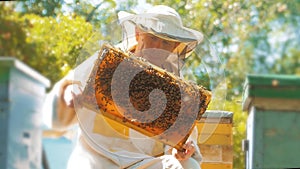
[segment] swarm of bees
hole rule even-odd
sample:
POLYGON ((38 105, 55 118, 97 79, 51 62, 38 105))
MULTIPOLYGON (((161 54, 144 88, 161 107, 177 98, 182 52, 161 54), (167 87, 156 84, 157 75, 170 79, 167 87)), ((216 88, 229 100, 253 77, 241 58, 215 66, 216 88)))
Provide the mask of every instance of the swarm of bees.
POLYGON ((211 98, 211 93, 203 87, 191 82, 186 81, 173 74, 166 71, 146 61, 126 53, 107 44, 104 44, 99 52, 99 56, 96 61, 83 92, 83 100, 82 104, 86 107, 100 113, 109 118, 121 123, 126 126, 136 130, 148 136, 153 137, 180 150, 194 127, 196 120, 200 120, 201 116, 206 110, 211 98))

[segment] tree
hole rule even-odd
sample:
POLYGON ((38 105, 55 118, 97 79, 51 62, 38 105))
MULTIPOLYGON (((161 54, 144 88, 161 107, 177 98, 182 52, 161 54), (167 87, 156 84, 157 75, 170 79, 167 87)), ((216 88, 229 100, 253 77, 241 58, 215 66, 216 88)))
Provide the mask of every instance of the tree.
POLYGON ((4 14, 5 15, 0 15, 0 22, 1 24, 0 31, 3 32, 0 41, 0 48, 5 49, 0 51, 0 56, 11 56, 19 59, 43 74, 53 82, 57 81, 65 75, 67 71, 74 67, 76 63, 76 59, 83 46, 93 33, 93 29, 92 25, 86 22, 84 18, 77 16, 57 16, 56 18, 50 17, 43 17, 32 14, 26 14, 22 16, 15 12, 13 10, 2 4, 0 7, 4 14))
MULTIPOLYGON (((243 162, 244 158, 240 148, 241 144, 241 139, 246 136, 244 132, 246 114, 237 108, 236 100, 241 100, 243 89, 243 83, 248 73, 269 73, 292 74, 299 74, 299 54, 300 49, 298 48, 300 39, 299 33, 300 27, 299 21, 300 15, 300 0, 292 0, 284 2, 279 0, 266 1, 252 0, 248 1, 242 0, 199 0, 187 1, 173 0, 160 2, 160 0, 147 0, 153 4, 164 4, 172 7, 177 10, 182 17, 184 24, 195 29, 202 31, 212 45, 216 47, 219 56, 225 68, 226 81, 227 85, 227 101, 226 105, 230 104, 233 106, 225 106, 225 109, 234 112, 235 131, 234 136, 236 139, 234 142, 234 168, 244 168, 243 162)), ((199 77, 206 76, 204 70, 200 75, 198 70, 202 69, 201 60, 196 60, 197 64, 192 64, 193 68, 194 74, 198 74, 199 77)), ((210 79, 209 74, 206 79, 210 79)))
POLYGON ((85 20, 93 25, 95 29, 101 28, 101 25, 105 30, 105 24, 109 24, 113 21, 116 21, 116 13, 120 10, 127 10, 131 7, 135 6, 138 2, 135 0, 131 0, 123 2, 117 6, 117 2, 113 0, 92 1, 80 0, 73 0, 69 1, 61 0, 51 0, 47 1, 41 0, 33 0, 29 1, 23 0, 16 3, 18 8, 22 14, 34 14, 45 17, 43 16, 55 17, 62 14, 71 13, 78 15, 86 19, 85 20))
POLYGON ((76 3, 67 4, 64 0, 41 1, 43 0, 34 0, 32 1, 27 1, 7 2, 1 3, 0 10, 1 8, 0 20, 1 26, 0 49, 6 49, 0 51, 0 55, 11 56, 18 58, 50 79, 53 83, 57 81, 66 74, 66 72, 75 66, 77 60, 80 52, 84 52, 83 47, 94 34, 97 34, 97 40, 108 40, 115 38, 116 34, 111 34, 110 31, 114 31, 113 27, 117 22, 116 11, 125 9, 131 5, 137 4, 135 0, 129 1, 120 5, 120 9, 116 9, 116 2, 112 0, 106 0, 96 4, 92 4, 86 1, 75 0, 76 3), (71 12, 65 14, 62 7, 71 8, 71 12))
POLYGON ((25 23, 17 22, 16 18, 19 16, 14 13, 12 6, 6 6, 5 3, 1 3, 0 6, 1 13, 0 14, 0 26, 1 24, 0 31, 0 55, 3 56, 14 56, 23 60, 27 63, 27 61, 25 58, 31 54, 35 54, 34 45, 28 45, 26 42, 26 37, 27 37, 26 33, 23 28, 24 27, 29 26, 25 23))
MULTIPOLYGON (((300 0, 294 0, 284 1, 280 0, 265 1, 255 0, 197 0, 189 1, 171 0, 162 2, 158 0, 147 0, 152 4, 166 4, 177 10, 182 17, 184 25, 202 31, 206 38, 199 50, 202 56, 209 56, 211 52, 216 52, 221 64, 213 66, 216 73, 220 69, 225 76, 225 81, 218 81, 222 83, 226 83, 227 91, 226 101, 224 109, 234 112, 234 168, 244 168, 243 163, 244 158, 240 148, 241 139, 245 137, 245 125, 246 113, 242 112, 237 101, 242 100, 243 84, 247 73, 263 73, 300 74, 299 46, 300 36, 300 0), (210 46, 215 47, 211 50, 210 46)), ((136 0, 127 1, 119 5, 113 0, 102 1, 97 4, 77 0, 70 4, 60 0, 45 1, 39 0, 17 2, 17 8, 21 8, 21 14, 13 10, 14 6, 9 3, 0 3, 0 55, 15 56, 36 69, 55 82, 68 70, 74 66, 75 59, 94 30, 100 31, 100 36, 111 34, 111 23, 116 20, 116 12, 120 10, 130 10, 137 4, 136 0), (63 5, 68 6, 73 14, 63 14, 63 5)), ((198 83, 209 87, 214 84, 207 83, 212 77, 203 65, 203 57, 192 56, 187 62, 192 67, 191 71, 195 76, 198 83)), ((216 104, 212 104, 211 109, 216 108, 216 104)), ((107 36, 107 39, 115 38, 107 36)))
POLYGON ((57 16, 60 10, 61 12, 62 5, 64 1, 62 0, 46 0, 48 1, 40 0, 29 0, 31 1, 24 0, 20 0, 22 1, 18 2, 19 8, 21 9, 21 13, 26 14, 30 13, 42 16, 57 16))

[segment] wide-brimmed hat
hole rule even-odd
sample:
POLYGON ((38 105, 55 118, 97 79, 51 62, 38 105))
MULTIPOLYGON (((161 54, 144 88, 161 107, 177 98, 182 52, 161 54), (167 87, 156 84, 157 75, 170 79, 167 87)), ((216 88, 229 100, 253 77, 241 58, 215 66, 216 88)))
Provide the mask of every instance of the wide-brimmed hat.
POLYGON ((173 9, 167 6, 162 5, 158 5, 151 8, 144 13, 136 14, 132 14, 121 10, 118 14, 120 24, 122 25, 125 33, 129 36, 135 36, 135 29, 137 26, 144 31, 148 33, 151 33, 157 36, 168 40, 182 42, 179 46, 183 52, 187 53, 194 49, 197 44, 203 40, 203 34, 200 32, 183 26, 181 18, 179 14, 173 9))

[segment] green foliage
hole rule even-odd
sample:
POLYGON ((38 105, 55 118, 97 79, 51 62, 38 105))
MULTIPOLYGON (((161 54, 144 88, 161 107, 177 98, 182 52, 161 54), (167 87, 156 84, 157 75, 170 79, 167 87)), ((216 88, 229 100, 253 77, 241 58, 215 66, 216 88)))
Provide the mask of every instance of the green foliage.
MULTIPOLYGON (((226 110, 234 112, 234 168, 244 168, 244 157, 241 148, 241 140, 245 138, 246 114, 241 111, 241 106, 235 102, 235 99, 241 97, 243 90, 243 83, 247 74, 252 73, 259 73, 300 74, 300 47, 299 49, 300 41, 300 0, 294 0, 285 1, 277 0, 268 1, 250 0, 196 0, 188 1, 172 0, 168 1, 152 0, 147 1, 151 3, 168 5, 176 9, 182 17, 184 25, 194 28, 201 31, 210 39, 210 43, 217 47, 218 53, 225 68, 227 92, 226 110)), ((195 66, 192 70, 202 69, 196 64, 190 64, 190 66, 195 66)), ((206 75, 201 70, 202 74, 197 76, 201 77, 206 75)), ((216 107, 216 103, 212 103, 211 108, 216 107)), ((197 60, 196 62, 202 62, 197 60)))
POLYGON ((99 28, 102 26, 104 26, 114 20, 116 20, 116 15, 111 15, 115 13, 116 6, 116 2, 112 0, 107 0, 99 1, 94 6, 91 2, 87 1, 82 1, 76 0, 76 3, 70 3, 65 5, 69 6, 67 7, 72 9, 74 14, 84 17, 86 21, 91 23, 94 27, 99 28))
POLYGON ((48 1, 40 0, 29 0, 31 1, 25 0, 21 0, 19 4, 21 9, 22 13, 30 13, 42 16, 56 16, 56 14, 60 11, 62 6, 63 0, 46 0, 48 1))
POLYGON ((27 41, 34 44, 38 45, 37 50, 37 55, 41 57, 46 57, 47 59, 42 59, 35 60, 36 66, 40 65, 42 61, 46 61, 41 65, 49 65, 41 69, 40 71, 45 73, 46 76, 53 80, 59 79, 66 74, 69 70, 75 66, 77 58, 81 49, 87 40, 91 36, 93 28, 91 24, 85 22, 83 18, 79 17, 64 16, 60 16, 56 18, 42 18, 38 16, 30 15, 26 15, 21 19, 25 22, 29 22, 33 25, 32 28, 27 29, 26 32, 32 36, 28 36, 27 41), (61 72, 57 73, 54 72, 61 72))
MULTIPOLYGON (((64 76, 70 69, 74 67, 78 58, 79 54, 87 40, 92 36, 93 32, 98 32, 97 36, 98 40, 108 40, 114 38, 115 34, 110 35, 110 32, 114 32, 113 23, 116 23, 116 9, 116 2, 112 0, 107 0, 99 2, 96 6, 86 1, 82 1, 76 0, 76 4, 72 3, 68 4, 62 0, 53 0, 49 1, 35 0, 29 1, 5 2, 0 4, 0 31, 1 35, 0 40, 0 55, 5 56, 10 56, 18 58, 44 75, 54 83, 64 76), (73 11, 68 14, 63 14, 62 7, 64 5, 73 11), (13 11, 17 8, 19 12, 13 11)), ((136 0, 131 0, 120 6, 123 11, 130 6, 136 4, 136 0)))
POLYGON ((17 20, 18 16, 18 15, 14 13, 12 8, 6 7, 4 3, 0 4, 0 26, 1 24, 0 31, 0 56, 15 56, 21 59, 21 60, 28 61, 24 58, 28 58, 30 54, 34 54, 35 52, 34 45, 28 45, 26 42, 27 35, 23 28, 24 27, 29 26, 25 23, 22 23, 17 20))
POLYGON ((245 164, 245 155, 243 151, 242 150, 242 145, 241 141, 244 139, 246 139, 246 125, 247 113, 242 111, 241 99, 240 97, 236 97, 231 100, 232 101, 227 101, 225 105, 225 110, 230 111, 234 113, 233 120, 233 168, 235 169, 239 169, 244 168, 245 164))
POLYGON ((77 16, 64 16, 60 15, 55 18, 51 17, 41 17, 34 14, 26 14, 21 16, 9 9, 5 9, 5 6, 1 6, 1 11, 5 11, 6 15, 1 15, 0 22, 2 26, 0 29, 2 35, 0 41, 0 48, 5 49, 0 51, 0 56, 10 56, 18 58, 41 73, 53 82, 57 81, 65 75, 67 71, 74 67, 75 63, 80 51, 87 40, 93 32, 93 28, 91 24, 85 22, 84 18, 77 16))
POLYGON ((249 1, 243 0, 203 0, 183 1, 173 0, 169 1, 147 0, 154 4, 163 4, 168 5, 176 9, 182 16, 184 25, 194 28, 203 32, 217 48, 220 57, 226 67, 226 74, 228 78, 228 98, 240 95, 243 89, 241 83, 245 78, 248 73, 288 73, 292 74, 296 73, 298 64, 292 64, 293 67, 289 67, 289 72, 281 65, 283 60, 290 58, 288 62, 292 61, 300 56, 295 55, 299 49, 295 46, 299 46, 299 32, 300 26, 299 22, 300 12, 300 0, 292 0, 285 2, 279 0, 269 1, 261 1, 253 0, 249 1), (278 39, 273 37, 279 35, 278 39))
MULTIPOLYGON (((248 73, 263 73, 300 74, 300 12, 300 0, 294 0, 285 1, 279 0, 266 1, 256 0, 192 0, 188 1, 174 0, 163 1, 159 0, 147 0, 152 4, 162 4, 170 6, 177 10, 182 17, 184 25, 202 31, 209 41, 203 42, 204 46, 208 44, 215 46, 222 64, 220 68, 225 69, 223 73, 227 76, 219 82, 227 85, 227 96, 225 101, 221 99, 212 104, 209 108, 221 107, 217 104, 225 104, 224 109, 234 113, 234 169, 244 168, 244 157, 241 148, 241 140, 245 138, 245 130, 247 113, 241 111, 241 105, 236 101, 241 99, 243 90, 243 81, 248 73)), ((54 82, 60 79, 67 71, 73 67, 81 49, 93 32, 93 29, 101 32, 98 39, 102 39, 101 35, 108 35, 115 30, 110 24, 116 20, 116 12, 120 10, 130 10, 137 4, 137 0, 124 1, 118 8, 116 0, 105 0, 93 5, 87 1, 75 0, 75 4, 68 4, 62 0, 43 1, 38 0, 16 2, 17 8, 21 9, 21 13, 15 12, 13 3, 0 3, 0 55, 16 57, 39 71, 54 82), (62 9, 63 4, 72 9, 71 15, 64 16, 62 9)), ((187 64, 196 78, 196 82, 210 88, 211 83, 206 82, 213 77, 205 71, 205 67, 201 67, 203 61, 201 57, 191 57, 187 64)), ((219 96, 224 94, 224 85, 215 91, 219 96)), ((209 52, 205 51, 200 54, 209 56, 209 52)), ((108 40, 115 37, 107 36, 108 40)), ((219 65, 215 65, 217 70, 219 65)))

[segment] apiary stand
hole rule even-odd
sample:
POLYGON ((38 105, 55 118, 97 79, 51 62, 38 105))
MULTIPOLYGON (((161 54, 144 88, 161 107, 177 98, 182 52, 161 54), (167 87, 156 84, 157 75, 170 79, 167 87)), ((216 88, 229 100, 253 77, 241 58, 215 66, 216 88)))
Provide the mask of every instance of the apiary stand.
POLYGON ((245 147, 246 161, 246 169, 261 169, 270 168, 274 169, 289 168, 300 168, 300 162, 299 158, 300 154, 300 80, 300 76, 274 75, 248 75, 245 84, 243 102, 243 109, 248 111, 249 115, 247 121, 247 138, 244 143, 245 147))
POLYGON ((0 144, 0 169, 23 169, 27 168, 34 169, 41 169, 42 143, 42 130, 41 126, 42 122, 41 113, 41 108, 46 91, 46 87, 49 87, 50 81, 32 69, 16 59, 9 57, 0 57, 0 144))

